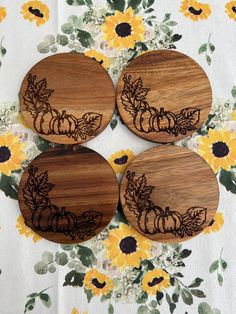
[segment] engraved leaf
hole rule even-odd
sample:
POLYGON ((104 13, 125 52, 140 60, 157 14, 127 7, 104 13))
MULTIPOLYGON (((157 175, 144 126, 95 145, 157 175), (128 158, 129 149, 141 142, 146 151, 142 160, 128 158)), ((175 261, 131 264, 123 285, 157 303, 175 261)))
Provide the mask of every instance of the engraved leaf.
POLYGON ((95 234, 95 232, 94 232, 101 224, 101 222, 103 214, 99 212, 95 211, 85 211, 81 216, 77 217, 76 224, 77 233, 81 239, 84 239, 84 235, 91 236, 95 234))
POLYGON ((200 116, 200 109, 194 108, 185 108, 181 110, 180 115, 181 115, 186 119, 188 119, 191 126, 195 125, 199 122, 200 116))
POLYGON ((95 131, 96 131, 100 128, 102 120, 102 114, 101 114, 90 112, 83 114, 82 118, 86 124, 87 130, 86 128, 87 134, 89 136, 93 135, 95 131))
POLYGON ((196 229, 198 226, 202 226, 205 222, 206 220, 207 208, 199 207, 192 207, 187 210, 186 215, 190 219, 192 224, 196 225, 196 229))

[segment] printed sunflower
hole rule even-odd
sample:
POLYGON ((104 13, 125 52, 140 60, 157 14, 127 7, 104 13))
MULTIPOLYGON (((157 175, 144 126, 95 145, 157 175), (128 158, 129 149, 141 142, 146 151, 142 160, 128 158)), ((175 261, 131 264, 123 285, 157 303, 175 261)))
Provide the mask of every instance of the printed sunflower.
POLYGON ((206 136, 199 138, 199 147, 198 151, 201 156, 210 164, 213 169, 216 174, 221 168, 228 171, 230 170, 232 166, 236 165, 236 134, 228 131, 224 129, 217 130, 209 129, 208 136, 206 136))
POLYGON ((209 4, 202 3, 195 0, 183 0, 181 4, 180 11, 181 12, 187 17, 193 20, 193 21, 197 21, 206 19, 210 16, 211 12, 211 8, 209 4))
POLYGON ((112 265, 124 268, 128 266, 139 267, 142 259, 146 259, 150 257, 151 253, 150 254, 151 246, 151 242, 141 235, 133 228, 123 223, 119 223, 119 228, 111 230, 107 239, 103 241, 107 251, 105 257, 111 260, 112 265))
POLYGON ((17 228, 19 233, 27 238, 32 237, 33 242, 36 243, 41 240, 42 240, 42 237, 41 237, 37 234, 31 229, 25 225, 24 219, 22 215, 21 215, 17 218, 17 222, 16 227, 17 228))
POLYGON ((81 312, 76 309, 78 308, 73 308, 71 312, 71 314, 88 314, 88 312, 86 311, 81 312))
POLYGON ((22 14, 24 19, 28 20, 31 22, 35 21, 37 26, 40 26, 44 24, 48 21, 49 17, 49 8, 45 4, 38 0, 34 0, 36 1, 29 1, 22 5, 21 10, 21 14, 22 14))
POLYGON ((236 1, 232 1, 228 2, 225 6, 225 12, 228 14, 229 18, 234 19, 236 22, 236 1))
POLYGON ((105 21, 101 26, 103 33, 104 40, 108 41, 109 45, 118 49, 125 48, 134 48, 136 42, 144 40, 144 31, 145 31, 141 16, 135 16, 133 11, 131 7, 130 7, 123 13, 119 11, 115 11, 115 14, 107 17, 105 21))
POLYGON ((135 155, 134 154, 130 149, 125 149, 127 150, 122 150, 117 152, 113 154, 109 157, 108 161, 112 167, 116 174, 122 174, 125 172, 126 168, 130 162, 134 159, 135 155))
POLYGON ((89 57, 95 60, 101 64, 105 69, 108 69, 110 65, 110 59, 106 56, 103 54, 99 52, 94 49, 90 49, 92 50, 85 51, 85 53, 84 54, 89 57))
POLYGON ((24 160, 26 160, 26 156, 24 151, 25 145, 26 144, 21 143, 19 137, 14 135, 10 133, 6 133, 0 136, 0 173, 1 173, 7 176, 10 176, 12 172, 21 168, 21 165, 24 160))
POLYGON ((155 270, 149 271, 144 275, 144 276, 142 280, 142 287, 144 291, 151 295, 155 295, 157 292, 161 292, 164 289, 169 287, 170 285, 170 278, 169 274, 162 269, 153 269, 155 270))
POLYGON ((217 232, 221 229, 224 224, 224 217, 223 213, 219 212, 217 212, 207 228, 205 228, 203 232, 205 233, 203 234, 208 234, 212 232, 217 232))
POLYGON ((0 7, 0 22, 1 22, 6 18, 7 14, 6 8, 4 7, 0 7))
POLYGON ((107 276, 106 275, 101 273, 95 269, 93 269, 85 273, 84 281, 83 281, 86 288, 87 289, 92 291, 93 295, 95 295, 99 296, 100 295, 106 295, 113 289, 114 285, 112 279, 111 279, 107 276))

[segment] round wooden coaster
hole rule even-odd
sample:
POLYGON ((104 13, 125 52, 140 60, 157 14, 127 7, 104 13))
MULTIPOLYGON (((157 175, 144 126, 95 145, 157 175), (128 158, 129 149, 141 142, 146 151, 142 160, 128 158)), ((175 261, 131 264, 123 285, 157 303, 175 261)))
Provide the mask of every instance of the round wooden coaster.
POLYGON ((113 83, 110 77, 103 67, 96 61, 82 54, 74 53, 61 53, 46 58, 41 61, 31 68, 24 79, 19 93, 21 112, 28 126, 44 138, 50 141, 58 143, 69 144, 82 143, 91 139, 100 133, 108 124, 112 116, 115 106, 115 92, 113 83))
POLYGON ((124 122, 128 128, 139 136, 151 141, 165 143, 179 140, 190 135, 198 129, 205 121, 210 111, 212 103, 212 90, 208 79, 202 68, 193 60, 189 57, 176 51, 166 50, 158 50, 145 53, 132 61, 124 70, 118 82, 117 97, 117 102, 119 111, 124 122))
POLYGON ((36 157, 26 169, 20 181, 19 194, 19 205, 26 224, 41 236, 54 242, 61 243, 77 243, 91 238, 103 230, 111 220, 117 208, 119 194, 117 180, 112 168, 106 160, 93 150, 83 147, 75 147, 68 148, 59 146, 43 153, 36 157))
POLYGON ((175 146, 162 146, 147 150, 134 159, 128 167, 122 180, 120 192, 121 203, 126 217, 130 223, 134 227, 141 233, 152 240, 163 242, 182 242, 195 236, 201 232, 212 220, 217 209, 219 197, 218 183, 213 172, 206 162, 198 155, 187 149, 175 146))

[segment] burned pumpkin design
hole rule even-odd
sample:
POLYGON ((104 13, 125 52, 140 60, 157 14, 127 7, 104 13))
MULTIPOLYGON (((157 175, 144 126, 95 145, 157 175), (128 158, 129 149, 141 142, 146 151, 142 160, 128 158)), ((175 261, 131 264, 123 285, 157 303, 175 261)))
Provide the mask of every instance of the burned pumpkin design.
POLYGON ((28 171, 29 177, 28 175, 27 181, 23 189, 23 195, 25 206, 28 208, 31 215, 31 219, 29 227, 33 227, 34 230, 41 232, 50 232, 61 233, 73 240, 79 239, 84 240, 86 236, 95 236, 95 230, 100 227, 102 220, 103 214, 97 211, 91 210, 83 212, 82 215, 78 216, 62 207, 60 208, 53 204, 50 200, 49 192, 54 188, 54 184, 48 182, 48 171, 38 173, 38 168, 31 165, 28 171))
POLYGON ((35 75, 29 74, 27 80, 28 84, 23 97, 23 101, 26 109, 31 115, 33 118, 33 124, 34 128, 39 134, 50 135, 66 136, 74 140, 75 142, 81 139, 85 140, 96 135, 101 125, 103 115, 98 113, 90 112, 86 112, 82 117, 78 118, 64 110, 61 112, 51 106, 49 99, 54 92, 52 89, 48 89, 46 78, 38 81, 35 75))
POLYGON ((169 134, 175 135, 176 138, 180 134, 187 134, 187 132, 197 129, 197 125, 200 119, 200 109, 196 108, 189 108, 191 107, 183 108, 178 114, 168 111, 163 108, 157 109, 149 104, 146 99, 149 89, 144 87, 141 77, 133 81, 131 75, 124 74, 123 81, 124 82, 123 89, 121 95, 121 102, 124 108, 133 118, 133 125, 137 131, 144 133, 157 132, 165 132, 169 134))
POLYGON ((146 177, 144 174, 137 178, 135 172, 127 171, 126 180, 127 178, 127 185, 124 196, 125 200, 125 206, 136 216, 138 227, 142 233, 151 235, 160 233, 165 234, 170 233, 181 238, 185 236, 192 236, 195 232, 199 232, 203 230, 203 226, 206 221, 207 208, 195 206, 190 208, 183 214, 166 207, 164 211, 161 207, 155 205, 150 198, 152 192, 155 187, 148 185, 146 177))

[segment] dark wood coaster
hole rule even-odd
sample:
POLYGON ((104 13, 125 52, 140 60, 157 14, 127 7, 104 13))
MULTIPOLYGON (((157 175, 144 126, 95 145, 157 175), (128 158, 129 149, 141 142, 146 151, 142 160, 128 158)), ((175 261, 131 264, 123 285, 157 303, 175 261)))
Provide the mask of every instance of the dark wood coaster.
POLYGON ((118 82, 117 95, 117 103, 120 114, 124 122, 130 130, 139 136, 151 141, 163 143, 171 142, 179 140, 190 135, 202 126, 210 111, 212 103, 212 90, 207 76, 201 67, 194 60, 187 56, 176 51, 166 50, 158 50, 146 53, 134 59, 124 70, 118 82))
POLYGON ((87 240, 101 232, 108 224, 114 215, 117 208, 119 194, 117 180, 112 168, 106 160, 93 150, 79 146, 72 146, 68 148, 60 146, 49 150, 36 157, 26 169, 21 178, 19 189, 19 205, 26 224, 41 236, 51 241, 59 243, 78 243, 87 240))
POLYGON ((171 145, 157 147, 147 150, 134 159, 128 167, 121 182, 120 197, 125 216, 133 227, 141 233, 152 240, 163 242, 181 242, 189 239, 200 233, 203 229, 209 225, 213 218, 217 209, 219 197, 219 192, 217 180, 213 172, 207 163, 197 154, 187 149, 171 145))
POLYGON ((61 53, 46 58, 41 61, 31 68, 24 79, 19 94, 21 111, 27 125, 45 139, 56 143, 71 144, 82 143, 91 139, 100 133, 108 124, 112 116, 115 106, 115 92, 113 83, 110 77, 103 67, 96 61, 82 54, 74 53, 61 53))

